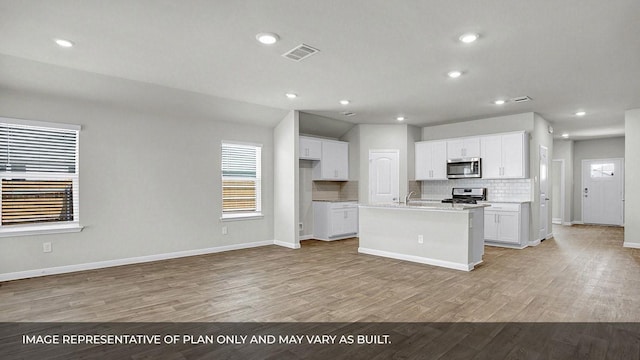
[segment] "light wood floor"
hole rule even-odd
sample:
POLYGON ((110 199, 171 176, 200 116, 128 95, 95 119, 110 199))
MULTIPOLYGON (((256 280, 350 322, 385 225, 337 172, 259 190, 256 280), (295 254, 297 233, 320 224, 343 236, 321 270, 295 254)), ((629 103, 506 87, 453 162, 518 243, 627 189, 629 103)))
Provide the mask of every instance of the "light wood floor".
POLYGON ((331 242, 303 241, 301 250, 294 250, 272 246, 208 255, 1 283, 0 289, 0 321, 322 321, 561 321, 640 321, 640 250, 623 248, 623 229, 614 227, 573 226, 553 228, 556 236, 536 247, 520 250, 486 247, 483 265, 468 273, 361 254, 357 253, 357 239, 331 242))

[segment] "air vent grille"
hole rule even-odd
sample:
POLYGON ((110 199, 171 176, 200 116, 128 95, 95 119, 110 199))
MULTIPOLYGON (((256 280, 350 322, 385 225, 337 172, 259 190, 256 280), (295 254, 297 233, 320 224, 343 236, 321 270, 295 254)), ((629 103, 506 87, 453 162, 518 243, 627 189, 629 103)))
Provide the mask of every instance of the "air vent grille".
POLYGON ((525 102, 533 100, 530 97, 526 96, 519 96, 521 97, 516 97, 509 100, 515 103, 525 102))
POLYGON ((353 112, 342 112, 341 114, 345 116, 351 117, 349 116, 354 116, 357 114, 353 112))
POLYGON ((281 55, 289 59, 297 62, 302 60, 319 52, 319 50, 310 46, 305 44, 302 44, 281 55))

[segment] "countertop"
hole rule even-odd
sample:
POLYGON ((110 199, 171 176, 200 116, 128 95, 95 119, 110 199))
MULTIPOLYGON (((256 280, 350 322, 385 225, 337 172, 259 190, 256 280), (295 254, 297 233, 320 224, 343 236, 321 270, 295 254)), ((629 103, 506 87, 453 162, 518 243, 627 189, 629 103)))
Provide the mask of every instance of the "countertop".
POLYGON ((312 200, 312 202, 330 202, 334 203, 347 202, 358 202, 358 200, 312 200))
MULTIPOLYGON (((515 204, 531 203, 531 201, 529 200, 505 200, 501 201, 495 200, 487 200, 485 201, 478 201, 478 204, 483 204, 504 203, 517 203, 515 204)), ((429 198, 422 198, 424 199, 417 200, 413 200, 411 201, 435 202, 439 202, 443 199, 429 198)))
POLYGON ((458 203, 454 204, 448 203, 443 203, 436 201, 410 201, 408 205, 403 203, 386 203, 374 204, 360 205, 360 207, 385 208, 394 209, 408 209, 413 210, 436 211, 462 211, 480 208, 488 207, 491 205, 485 204, 462 204, 458 203))

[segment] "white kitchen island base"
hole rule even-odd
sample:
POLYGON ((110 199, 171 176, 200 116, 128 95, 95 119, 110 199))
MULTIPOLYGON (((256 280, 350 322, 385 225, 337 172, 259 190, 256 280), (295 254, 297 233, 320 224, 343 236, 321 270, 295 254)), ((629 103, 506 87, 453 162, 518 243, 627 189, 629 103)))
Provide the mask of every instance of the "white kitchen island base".
POLYGON ((396 205, 360 205, 359 210, 359 253, 386 257, 448 268, 469 271, 482 262, 482 256, 484 252, 484 212, 483 205, 466 205, 434 204, 430 206, 410 206, 394 204, 396 205))

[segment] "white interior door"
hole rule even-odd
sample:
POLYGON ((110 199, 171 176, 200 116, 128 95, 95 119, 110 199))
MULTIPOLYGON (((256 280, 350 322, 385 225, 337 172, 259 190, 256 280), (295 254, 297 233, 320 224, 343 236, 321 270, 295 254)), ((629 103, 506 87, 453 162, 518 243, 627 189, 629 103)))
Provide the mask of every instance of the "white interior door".
POLYGON ((544 146, 540 145, 539 168, 540 166, 539 183, 539 202, 540 206, 539 227, 539 239, 544 241, 549 233, 549 223, 548 219, 549 207, 549 167, 548 148, 544 146))
POLYGON ((369 203, 388 203, 397 202, 399 198, 399 150, 370 150, 369 155, 369 203))
POLYGON ((581 191, 582 201, 582 218, 584 223, 593 224, 623 225, 623 209, 624 193, 623 180, 624 176, 623 171, 623 159, 599 159, 597 160, 582 160, 582 187, 581 191))

